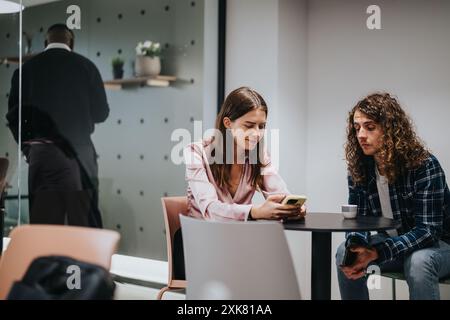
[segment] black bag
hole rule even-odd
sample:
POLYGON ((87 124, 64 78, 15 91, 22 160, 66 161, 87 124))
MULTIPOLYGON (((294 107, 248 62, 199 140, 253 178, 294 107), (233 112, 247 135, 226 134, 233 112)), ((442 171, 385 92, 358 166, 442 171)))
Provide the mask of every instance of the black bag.
POLYGON ((68 257, 56 256, 49 256, 35 259, 31 264, 22 280, 15 282, 7 298, 9 300, 108 300, 113 299, 115 287, 115 284, 107 270, 100 266, 79 261, 68 257))

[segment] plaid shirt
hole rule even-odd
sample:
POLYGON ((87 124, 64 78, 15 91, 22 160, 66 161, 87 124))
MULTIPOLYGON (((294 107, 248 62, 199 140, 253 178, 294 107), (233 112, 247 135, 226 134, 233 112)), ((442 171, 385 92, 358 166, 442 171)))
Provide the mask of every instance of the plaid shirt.
MULTIPOLYGON (((415 169, 407 171, 404 175, 400 176, 394 184, 389 184, 390 201, 394 220, 402 224, 397 236, 389 238, 383 242, 374 246, 380 256, 376 262, 383 263, 402 257, 416 250, 430 246, 442 239, 445 240, 450 239, 450 193, 446 181, 444 172, 436 158, 431 154, 423 165, 415 169)), ((366 163, 366 182, 362 185, 355 185, 349 176, 349 204, 358 205, 358 216, 383 216, 376 182, 375 163, 371 156, 366 163)), ((347 234, 347 240, 358 240, 370 245, 370 232, 352 232, 347 234)))

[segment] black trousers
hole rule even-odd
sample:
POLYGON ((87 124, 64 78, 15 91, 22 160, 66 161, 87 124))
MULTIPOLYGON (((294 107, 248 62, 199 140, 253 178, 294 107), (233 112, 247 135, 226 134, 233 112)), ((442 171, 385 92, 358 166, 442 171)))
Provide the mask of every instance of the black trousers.
POLYGON ((37 144, 30 147, 26 154, 29 165, 28 185, 29 189, 30 223, 35 224, 63 224, 102 228, 101 216, 98 207, 98 183, 92 180, 86 169, 83 165, 78 154, 70 153, 54 144, 37 144))

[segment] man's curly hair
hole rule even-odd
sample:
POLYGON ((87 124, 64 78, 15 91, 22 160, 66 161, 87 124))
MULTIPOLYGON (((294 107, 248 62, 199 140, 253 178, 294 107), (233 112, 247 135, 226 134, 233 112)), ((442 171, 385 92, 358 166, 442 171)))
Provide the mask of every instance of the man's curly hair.
POLYGON ((383 132, 381 148, 377 155, 382 162, 378 165, 379 169, 387 178, 390 184, 394 183, 398 177, 408 170, 419 167, 428 158, 430 154, 416 135, 411 121, 399 104, 397 100, 388 93, 376 93, 368 96, 357 103, 350 112, 348 117, 347 134, 347 141, 345 146, 346 158, 349 173, 353 181, 356 185, 360 185, 366 182, 365 161, 366 157, 358 141, 356 130, 354 127, 354 115, 357 110, 361 112, 381 126, 383 132))

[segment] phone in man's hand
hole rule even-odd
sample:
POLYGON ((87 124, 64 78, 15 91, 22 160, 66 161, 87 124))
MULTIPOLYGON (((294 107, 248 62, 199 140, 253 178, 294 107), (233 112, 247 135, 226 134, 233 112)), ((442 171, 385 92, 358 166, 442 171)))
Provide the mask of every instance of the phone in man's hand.
POLYGON ((345 251, 344 257, 342 262, 341 265, 342 266, 347 267, 353 265, 355 262, 358 254, 355 252, 351 251, 351 246, 348 246, 345 251))

